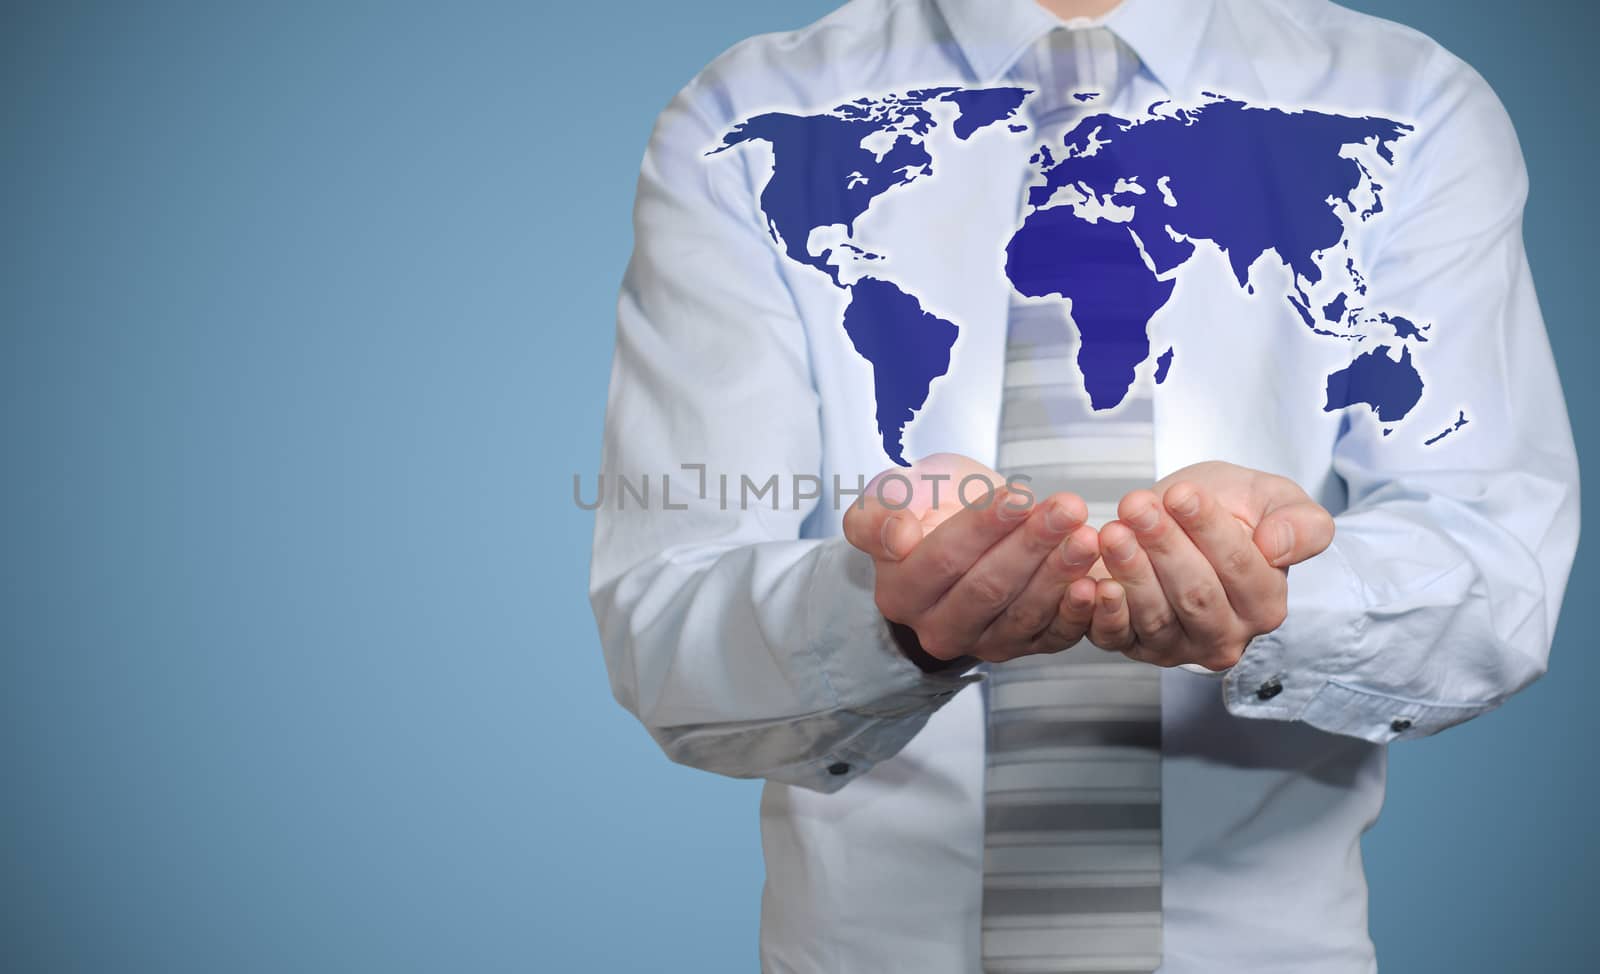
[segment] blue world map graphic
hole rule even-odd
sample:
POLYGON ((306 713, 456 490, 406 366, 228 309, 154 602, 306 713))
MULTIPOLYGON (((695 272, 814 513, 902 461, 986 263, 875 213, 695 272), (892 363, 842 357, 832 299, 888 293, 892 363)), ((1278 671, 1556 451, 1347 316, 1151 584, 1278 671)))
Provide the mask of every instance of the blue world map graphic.
MULTIPOLYGON (((1322 336, 1365 343, 1375 326, 1380 338, 1325 380, 1323 410, 1369 406, 1388 434, 1421 400, 1424 387, 1407 342, 1425 342, 1431 326, 1363 305, 1368 286, 1349 249, 1345 215, 1362 222, 1382 212, 1384 187, 1346 147, 1365 147, 1392 166, 1394 147, 1413 127, 1387 118, 1255 106, 1208 92, 1204 102, 1186 108, 1159 102, 1132 119, 1098 111, 1081 118, 1054 147, 1042 144, 1029 160, 1030 180, 1021 223, 1004 246, 1005 274, 1020 295, 1067 299, 1079 340, 1077 363, 1093 410, 1109 410, 1126 398, 1138 366, 1152 355, 1148 324, 1174 292, 1175 272, 1189 262, 1198 244, 1212 244, 1225 256, 1239 287, 1254 294, 1249 268, 1263 254, 1273 253, 1291 272, 1284 316, 1322 336), (1322 278, 1329 253, 1349 285, 1315 307, 1308 294, 1322 278)), ((887 457, 904 466, 905 431, 927 402, 934 380, 948 372, 960 326, 930 312, 905 286, 869 273, 847 283, 840 274, 840 258, 869 262, 881 257, 851 242, 857 220, 884 194, 936 172, 927 136, 945 117, 957 142, 1002 122, 1017 134, 1028 129, 1015 120, 1031 90, 1021 87, 966 88, 949 86, 860 98, 819 114, 764 113, 737 123, 707 155, 761 140, 771 148, 772 172, 758 199, 773 238, 788 259, 821 272, 849 295, 841 324, 854 348, 872 366, 877 426, 887 457), (812 253, 808 246, 814 230, 842 226, 846 239, 812 253)), ((1173 366, 1173 348, 1157 356, 1155 380, 1162 383, 1173 366)), ((1426 443, 1433 443, 1466 423, 1464 416, 1426 443)), ((1087 104, 1094 93, 1074 95, 1087 104)))

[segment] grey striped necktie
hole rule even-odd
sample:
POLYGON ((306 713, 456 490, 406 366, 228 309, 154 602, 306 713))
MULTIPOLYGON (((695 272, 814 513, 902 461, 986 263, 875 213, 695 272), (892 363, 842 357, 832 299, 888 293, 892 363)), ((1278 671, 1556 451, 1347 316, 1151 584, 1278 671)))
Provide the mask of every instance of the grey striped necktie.
MULTIPOLYGON (((985 972, 1153 972, 1161 962, 1161 833, 1160 670, 1084 644, 1064 653, 1028 658, 990 667, 982 953, 985 972)), ((1037 498, 1066 489, 1085 497, 1092 526, 1113 520, 1121 496, 1154 480, 1150 363, 1145 364, 1124 402, 1109 411, 1092 412, 1075 360, 1078 344, 1062 298, 1027 299, 1012 293, 997 467, 1005 474, 1026 474, 1037 498)), ((1038 90, 1028 99, 1038 139, 1053 144, 1084 111, 1110 99, 1138 67, 1133 53, 1106 28, 1056 29, 1026 53, 1017 68, 1020 82, 1038 90), (1089 104, 1072 98, 1074 92, 1100 92, 1089 104)))

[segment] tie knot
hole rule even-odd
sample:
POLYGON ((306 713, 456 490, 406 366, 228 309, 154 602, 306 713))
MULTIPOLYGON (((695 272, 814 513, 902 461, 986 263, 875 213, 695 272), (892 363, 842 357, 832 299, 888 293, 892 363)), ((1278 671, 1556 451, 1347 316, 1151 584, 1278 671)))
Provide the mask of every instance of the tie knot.
POLYGON ((1019 59, 1015 74, 1018 80, 1037 89, 1028 101, 1029 111, 1036 125, 1047 128, 1060 124, 1069 118, 1094 109, 1093 102, 1111 98, 1124 85, 1136 66, 1137 60, 1131 49, 1108 28, 1101 26, 1075 27, 1059 26, 1045 34, 1019 59), (1076 96, 1099 95, 1093 101, 1076 96))

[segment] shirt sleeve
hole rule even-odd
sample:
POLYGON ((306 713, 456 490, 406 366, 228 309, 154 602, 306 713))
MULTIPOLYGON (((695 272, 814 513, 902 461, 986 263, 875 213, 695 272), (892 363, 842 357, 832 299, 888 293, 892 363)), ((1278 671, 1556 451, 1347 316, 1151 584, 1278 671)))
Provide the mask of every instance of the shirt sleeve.
POLYGON ((756 202, 753 175, 741 152, 704 158, 722 135, 691 84, 660 115, 642 165, 634 212, 635 247, 621 289, 599 482, 590 579, 590 595, 613 693, 674 761, 733 777, 763 777, 830 793, 899 751, 938 708, 979 675, 925 674, 898 650, 873 601, 873 564, 841 538, 801 538, 802 524, 818 502, 795 500, 802 492, 834 496, 810 483, 793 490, 797 474, 817 478, 821 467, 820 403, 812 384, 804 330, 756 202))
POLYGON ((1432 321, 1413 358, 1435 406, 1426 415, 1442 427, 1464 414, 1468 422, 1429 446, 1421 442, 1433 432, 1408 421, 1387 437, 1369 416, 1352 417, 1337 442, 1332 465, 1347 487, 1348 508, 1336 514, 1336 536, 1326 552, 1288 571, 1288 619, 1277 631, 1255 638, 1223 681, 1224 703, 1238 716, 1304 721, 1323 730, 1377 742, 1428 735, 1492 709, 1543 674, 1579 531, 1578 472, 1568 415, 1522 243, 1522 213, 1529 184, 1516 136, 1502 105, 1480 76, 1442 51, 1432 66, 1431 95, 1418 115, 1415 153, 1389 201, 1401 206, 1374 252, 1367 305, 1432 321))

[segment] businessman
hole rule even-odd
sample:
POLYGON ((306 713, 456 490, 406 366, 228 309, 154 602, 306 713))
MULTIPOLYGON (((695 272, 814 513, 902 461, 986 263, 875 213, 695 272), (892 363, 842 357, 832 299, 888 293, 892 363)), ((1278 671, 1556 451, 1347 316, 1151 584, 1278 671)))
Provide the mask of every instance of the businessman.
POLYGON ((1520 236, 1527 179, 1510 119, 1473 69, 1416 32, 1315 0, 856 0, 809 28, 736 44, 681 90, 659 118, 640 172, 632 258, 622 288, 601 469, 622 480, 656 477, 657 495, 600 498, 590 589, 614 693, 675 761, 726 775, 764 778, 761 969, 776 972, 1359 972, 1376 970, 1359 841, 1382 807, 1388 744, 1436 733, 1492 709, 1543 674, 1579 529, 1575 449, 1520 236))

